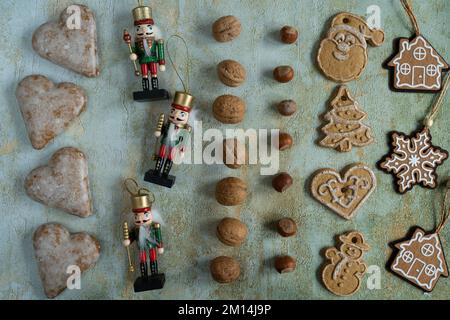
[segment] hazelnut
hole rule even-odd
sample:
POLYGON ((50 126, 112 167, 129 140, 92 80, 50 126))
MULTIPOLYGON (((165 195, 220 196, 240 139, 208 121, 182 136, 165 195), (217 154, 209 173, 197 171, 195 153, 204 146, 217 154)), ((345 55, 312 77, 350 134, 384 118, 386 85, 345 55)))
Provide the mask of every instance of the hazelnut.
POLYGON ((281 193, 282 193, 292 186, 293 182, 293 178, 287 173, 280 173, 280 174, 274 177, 272 183, 273 188, 277 191, 281 193))
POLYGON ((285 26, 281 29, 280 33, 282 42, 288 44, 292 44, 296 42, 298 38, 298 33, 297 29, 291 26, 285 26))
POLYGON ((288 66, 280 66, 276 68, 275 68, 273 72, 274 79, 281 83, 287 83, 291 81, 294 77, 294 71, 292 67, 288 66))
POLYGON ((217 70, 220 81, 224 84, 230 87, 239 87, 246 79, 246 71, 244 67, 238 62, 233 60, 224 60, 218 64, 217 70))
POLYGON ((293 258, 289 256, 280 256, 275 259, 275 267, 276 269, 280 274, 292 272, 296 269, 296 260, 293 258))
POLYGON ((284 116, 290 116, 296 113, 297 111, 297 105, 295 101, 291 100, 284 100, 277 105, 277 108, 280 114, 284 116))
POLYGON ((242 180, 238 178, 233 177, 229 177, 222 180, 217 184, 215 193, 216 199, 219 203, 225 206, 234 206, 241 205, 246 200, 247 194, 247 184, 242 180))
POLYGON ((280 235, 284 237, 289 237, 293 236, 297 234, 297 225, 295 221, 293 219, 289 218, 283 218, 277 222, 277 230, 280 235))
POLYGON ((283 133, 283 132, 279 134, 279 150, 282 151, 286 150, 292 147, 293 143, 293 139, 291 135, 287 133, 283 133))
POLYGON ((215 100, 213 104, 213 114, 216 119, 222 123, 227 124, 236 124, 242 122, 244 118, 246 110, 246 105, 244 101, 240 98, 232 95, 222 95, 215 100))
POLYGON ((225 16, 220 18, 214 22, 212 29, 213 37, 219 42, 228 42, 233 40, 239 36, 241 32, 241 24, 239 20, 235 17, 230 15, 231 16, 225 16))
POLYGON ((225 139, 223 142, 223 161, 225 165, 231 169, 238 169, 247 163, 248 156, 246 146, 240 142, 237 138, 232 139, 225 139))
POLYGON ((211 261, 210 267, 210 271, 213 279, 219 283, 223 284, 230 283, 238 279, 240 275, 240 266, 238 261, 230 257, 220 256, 211 261))
POLYGON ((248 230, 246 225, 237 219, 231 218, 226 218, 221 221, 217 227, 217 235, 219 240, 226 245, 236 247, 240 246, 245 240, 248 234, 248 230))

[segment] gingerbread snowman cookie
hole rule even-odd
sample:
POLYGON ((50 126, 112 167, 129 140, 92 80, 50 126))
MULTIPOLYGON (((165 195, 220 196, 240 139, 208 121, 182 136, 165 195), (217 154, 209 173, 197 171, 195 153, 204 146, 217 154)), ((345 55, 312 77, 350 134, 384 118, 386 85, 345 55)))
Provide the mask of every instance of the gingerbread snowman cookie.
POLYGON ((364 70, 368 62, 367 43, 372 46, 379 46, 383 44, 385 37, 383 30, 369 28, 368 24, 361 17, 348 13, 343 12, 336 15, 333 19, 326 38, 322 40, 318 53, 317 60, 318 64, 324 75, 330 79, 339 83, 345 83, 359 78, 364 70))
POLYGON ((322 272, 322 281, 326 288, 331 292, 339 296, 348 296, 352 295, 358 291, 361 285, 362 278, 367 270, 367 265, 362 259, 364 253, 371 249, 360 232, 353 231, 339 236, 339 239, 342 243, 338 249, 333 247, 326 250, 325 255, 328 261, 322 272))

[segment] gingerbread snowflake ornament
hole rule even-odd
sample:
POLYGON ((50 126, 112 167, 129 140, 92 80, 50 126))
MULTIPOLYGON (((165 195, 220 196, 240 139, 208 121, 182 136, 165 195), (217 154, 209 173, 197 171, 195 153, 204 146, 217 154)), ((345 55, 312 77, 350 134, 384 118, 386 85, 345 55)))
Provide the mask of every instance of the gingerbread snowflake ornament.
POLYGON ((432 137, 428 128, 424 127, 422 130, 410 136, 397 132, 392 132, 392 145, 394 149, 392 153, 386 156, 379 164, 380 169, 387 172, 395 175, 397 188, 399 193, 403 194, 412 189, 415 185, 419 184, 427 188, 434 189, 437 185, 437 179, 436 168, 440 165, 448 158, 448 152, 431 144, 432 137))

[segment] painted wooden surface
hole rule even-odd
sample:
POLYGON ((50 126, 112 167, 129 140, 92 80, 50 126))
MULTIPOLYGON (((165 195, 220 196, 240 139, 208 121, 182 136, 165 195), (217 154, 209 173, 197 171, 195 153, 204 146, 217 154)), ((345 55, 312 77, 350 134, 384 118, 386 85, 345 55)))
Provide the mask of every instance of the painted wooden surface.
MULTIPOLYGON (((163 233, 168 248, 159 265, 168 278, 163 291, 135 295, 132 291, 132 277, 127 275, 126 253, 121 244, 121 223, 129 211, 128 200, 120 185, 125 177, 141 177, 152 164, 150 157, 154 141, 151 134, 158 114, 167 108, 167 103, 137 104, 132 101, 131 92, 139 87, 139 80, 134 78, 126 47, 121 40, 123 27, 132 28, 131 10, 136 1, 79 0, 96 11, 102 71, 98 79, 86 79, 38 57, 31 49, 31 34, 41 24, 51 19, 58 19, 60 13, 71 1, 3 0, 0 4, 1 31, 0 62, 0 254, 0 299, 44 299, 33 254, 31 237, 36 227, 47 222, 60 222, 73 231, 87 231, 101 240, 102 254, 97 266, 82 277, 82 291, 65 291, 60 299, 220 299, 268 298, 279 299, 335 299, 320 283, 318 270, 323 261, 321 249, 335 245, 334 235, 353 229, 363 232, 372 248, 364 260, 381 268, 381 290, 369 290, 365 282, 355 299, 448 299, 450 281, 441 278, 433 294, 425 294, 385 270, 385 264, 391 254, 388 242, 402 238, 411 226, 419 225, 430 231, 437 224, 441 193, 417 187, 403 197, 393 192, 392 177, 375 169, 379 187, 352 221, 345 221, 313 200, 308 191, 309 176, 323 166, 338 169, 355 162, 365 162, 372 167, 388 150, 386 134, 393 129, 404 132, 415 130, 431 104, 433 94, 393 93, 388 89, 388 73, 380 64, 392 54, 392 39, 411 36, 412 29, 399 1, 354 1, 184 0, 153 0, 155 22, 169 35, 179 33, 189 42, 192 59, 192 91, 196 97, 197 118, 203 121, 203 128, 225 128, 212 117, 211 106, 216 96, 227 93, 245 96, 249 109, 242 128, 278 128, 293 134, 296 146, 281 155, 281 170, 289 171, 295 178, 295 185, 284 195, 276 194, 270 187, 270 178, 259 176, 260 166, 252 166, 236 172, 222 166, 186 165, 174 169, 179 179, 172 191, 150 186, 157 199, 156 205, 164 220, 163 233), (318 117, 328 109, 326 103, 336 86, 321 75, 315 65, 317 47, 330 17, 342 10, 365 16, 368 5, 377 4, 381 9, 382 25, 388 38, 381 48, 369 48, 369 65, 360 80, 350 83, 349 87, 368 115, 367 123, 373 128, 376 143, 343 155, 317 146, 318 129, 323 123, 318 117), (55 81, 72 81, 86 88, 89 96, 88 109, 70 129, 42 151, 32 150, 14 96, 15 86, 24 76, 37 73, 45 75, 55 81), (45 163, 56 150, 67 145, 81 148, 88 157, 95 212, 93 217, 83 220, 43 206, 30 200, 24 193, 23 180, 30 170, 45 163), (250 195, 245 205, 240 208, 226 209, 215 202, 213 192, 215 184, 220 178, 237 174, 249 181, 250 195), (239 249, 224 247, 215 237, 215 224, 225 216, 240 217, 251 229, 248 241, 239 249), (213 282, 208 271, 209 260, 219 255, 235 256, 242 263, 241 281, 223 287, 213 282), (248 81, 238 89, 225 88, 217 79, 214 65, 226 58, 238 59, 248 69, 248 81), (241 38, 227 44, 216 43, 210 33, 211 25, 219 16, 235 14, 244 23, 241 38), (294 217, 299 223, 299 235, 294 239, 282 239, 269 227, 272 222, 283 216, 294 217), (280 254, 289 254, 298 258, 297 272, 281 276, 273 268, 273 258, 280 254), (271 69, 280 64, 291 64, 297 72, 296 80, 285 86, 271 80, 271 69), (282 45, 277 38, 278 29, 287 24, 297 26, 301 32, 298 45, 282 45), (295 99, 301 109, 293 118, 281 118, 274 109, 274 104, 281 99, 295 99)), ((450 59, 449 29, 450 3, 444 0, 413 2, 424 35, 445 58, 450 59)), ((433 128, 433 142, 449 150, 449 96, 433 128)), ((171 66, 161 78, 162 85, 171 91, 181 87, 171 66)), ((450 230, 448 225, 442 235, 445 252, 450 250, 450 230)), ((437 170, 441 178, 449 177, 450 161, 437 170)))

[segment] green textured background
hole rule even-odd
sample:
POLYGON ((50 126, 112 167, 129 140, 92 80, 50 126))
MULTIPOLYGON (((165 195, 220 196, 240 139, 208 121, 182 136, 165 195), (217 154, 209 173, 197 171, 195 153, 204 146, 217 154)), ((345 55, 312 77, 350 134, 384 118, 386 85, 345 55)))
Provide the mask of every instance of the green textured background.
MULTIPOLYGON (((132 28, 131 10, 136 1, 79 0, 96 12, 102 70, 98 79, 84 78, 40 58, 31 49, 31 34, 43 22, 59 18, 60 13, 71 1, 2 0, 0 4, 1 37, 0 56, 0 299, 44 299, 33 254, 31 237, 36 227, 47 222, 60 222, 73 231, 87 231, 101 240, 102 252, 98 265, 82 277, 82 291, 67 291, 58 298, 65 299, 235 299, 334 299, 318 279, 318 270, 323 261, 320 249, 335 245, 335 235, 353 229, 363 232, 373 249, 365 256, 367 264, 381 267, 381 290, 367 290, 365 282, 354 299, 449 299, 450 281, 442 278, 432 294, 426 294, 387 272, 384 267, 391 254, 388 242, 402 238, 411 226, 419 225, 428 230, 433 229, 437 221, 441 192, 417 188, 402 197, 393 191, 392 177, 375 169, 379 187, 351 222, 345 221, 313 200, 307 190, 309 178, 315 170, 325 167, 340 169, 351 163, 362 161, 374 168, 376 163, 388 150, 386 134, 393 129, 408 133, 416 129, 430 106, 433 94, 393 93, 388 89, 388 73, 380 65, 392 52, 392 39, 413 35, 410 23, 398 1, 351 1, 187 0, 152 0, 155 21, 167 35, 179 33, 189 42, 192 58, 192 89, 204 128, 225 128, 211 116, 211 104, 218 95, 228 93, 244 96, 249 106, 243 128, 278 128, 293 134, 296 147, 281 154, 281 170, 291 172, 296 182, 287 193, 280 195, 271 190, 270 178, 259 176, 259 165, 233 171, 222 166, 182 166, 175 169, 179 181, 172 191, 151 186, 157 200, 156 205, 164 219, 163 233, 168 248, 159 265, 168 278, 163 291, 135 295, 132 291, 132 277, 127 275, 125 250, 121 245, 121 223, 129 211, 128 198, 120 187, 125 177, 141 177, 151 166, 152 134, 157 116, 168 104, 137 104, 132 101, 131 92, 139 87, 139 80, 134 78, 126 47, 121 40, 123 27, 132 28), (381 48, 369 48, 369 65, 360 79, 349 84, 350 90, 368 114, 367 122, 373 129, 377 143, 343 154, 317 146, 318 129, 323 123, 318 117, 328 109, 326 103, 337 85, 325 79, 315 66, 317 46, 332 16, 342 10, 365 16, 368 5, 379 4, 387 40, 381 48), (57 82, 70 81, 85 87, 90 99, 87 110, 71 128, 42 151, 32 150, 14 95, 15 87, 22 78, 31 74, 42 74, 57 82), (24 194, 23 181, 29 170, 46 163, 56 149, 73 145, 84 151, 88 158, 95 213, 91 218, 83 220, 33 202, 24 194), (213 193, 215 183, 222 177, 238 175, 248 180, 251 196, 242 208, 224 208, 216 203, 213 193), (213 235, 217 222, 225 216, 240 217, 251 230, 247 243, 240 248, 227 248, 213 235), (239 258, 242 268, 240 281, 223 287, 212 281, 208 269, 209 260, 223 254, 239 258), (229 58, 239 60, 248 70, 248 81, 236 90, 225 87, 217 79, 215 69, 216 63, 229 58), (238 16, 244 25, 242 35, 232 43, 218 44, 211 36, 211 25, 218 17, 230 14, 238 16), (272 222, 283 216, 291 216, 299 222, 299 236, 282 240, 270 226, 272 222), (273 269, 273 258, 280 254, 289 254, 298 258, 298 269, 293 273, 281 276, 273 269), (298 74, 294 82, 282 85, 271 80, 271 69, 280 64, 291 64, 298 74), (282 45, 277 38, 278 29, 287 24, 300 28, 300 38, 297 45, 282 45), (281 99, 295 99, 301 111, 291 118, 281 118, 274 109, 274 104, 281 99)), ((443 0, 413 1, 422 32, 440 53, 450 61, 449 38, 450 2, 443 0)), ((449 150, 449 96, 432 130, 434 143, 449 150)), ((172 92, 180 86, 171 66, 161 78, 162 85, 172 92)), ((450 230, 448 225, 441 236, 447 254, 450 249, 450 230)), ((438 169, 441 179, 449 175, 449 161, 438 169)))

